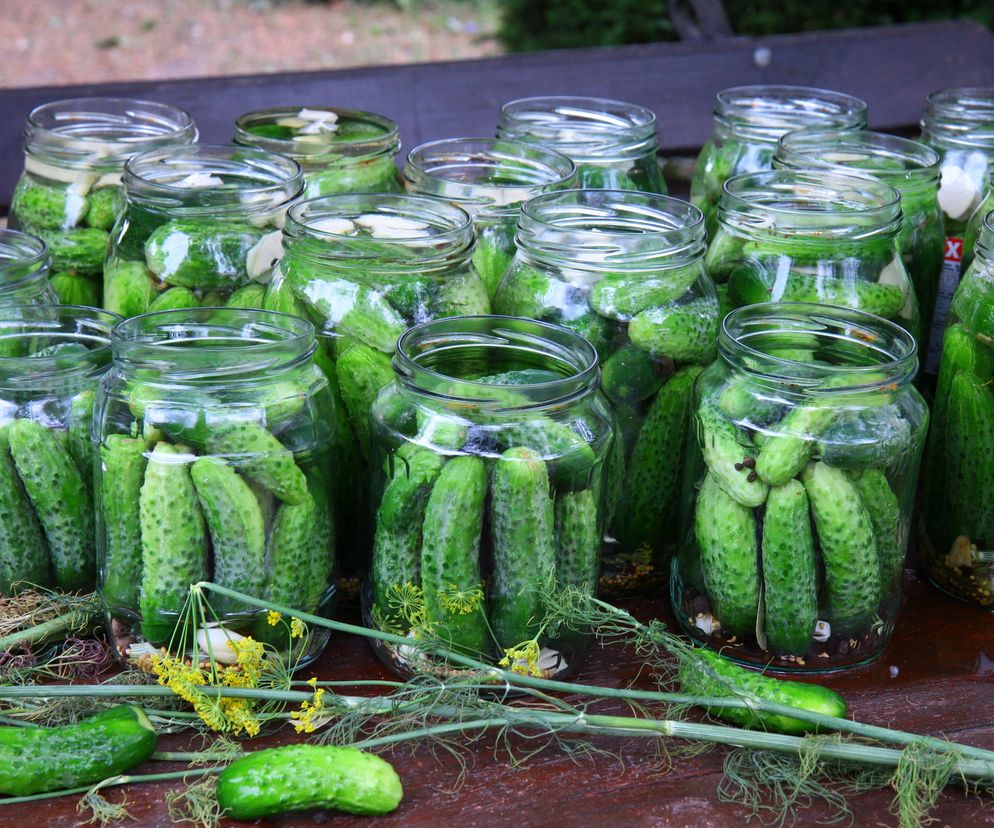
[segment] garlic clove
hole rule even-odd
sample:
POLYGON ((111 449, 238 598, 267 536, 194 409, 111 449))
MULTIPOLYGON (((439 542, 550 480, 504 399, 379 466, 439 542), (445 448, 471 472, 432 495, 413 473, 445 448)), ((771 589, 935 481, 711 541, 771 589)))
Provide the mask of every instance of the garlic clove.
POLYGON ((259 283, 268 283, 271 279, 273 269, 283 256, 282 231, 276 230, 264 235, 248 252, 246 258, 246 268, 249 279, 259 283))
POLYGON ((237 663, 238 656, 230 644, 243 640, 244 636, 216 625, 210 625, 197 630, 196 639, 198 649, 205 655, 209 656, 212 651, 214 660, 221 664, 230 665, 237 663))

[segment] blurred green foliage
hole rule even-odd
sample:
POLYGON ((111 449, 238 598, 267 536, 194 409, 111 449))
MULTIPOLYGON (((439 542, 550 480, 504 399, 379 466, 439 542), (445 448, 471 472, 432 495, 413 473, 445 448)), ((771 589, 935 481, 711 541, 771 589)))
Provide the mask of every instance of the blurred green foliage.
MULTIPOLYGON (((638 43, 677 39, 677 34, 670 20, 667 0, 501 0, 503 13, 500 37, 507 49, 514 51, 638 43)), ((936 19, 971 18, 994 29, 994 0, 725 0, 724 6, 734 31, 739 34, 754 35, 878 25, 936 19)))

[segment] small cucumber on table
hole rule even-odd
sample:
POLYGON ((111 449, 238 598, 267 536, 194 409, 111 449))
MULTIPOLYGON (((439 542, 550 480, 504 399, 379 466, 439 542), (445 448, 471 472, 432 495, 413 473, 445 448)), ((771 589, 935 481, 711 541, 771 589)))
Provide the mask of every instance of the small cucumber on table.
POLYGON ((294 504, 303 502, 308 494, 306 477, 296 463, 292 452, 261 425, 250 421, 217 427, 209 435, 207 442, 210 452, 221 457, 270 491, 284 502, 294 504))
POLYGON ((482 582, 479 554, 488 478, 485 461, 473 456, 459 456, 448 461, 441 471, 430 494, 425 511, 422 536, 421 580, 427 620, 436 636, 454 648, 476 654, 486 652, 489 648, 482 596, 482 582), (455 594, 479 591, 480 595, 459 602, 462 606, 452 605, 455 594))
POLYGON ((10 595, 14 584, 21 581, 44 586, 49 582, 49 557, 46 541, 34 510, 19 478, 7 444, 7 425, 0 428, 0 595, 10 595))
POLYGON ((10 726, 0 727, 0 793, 12 796, 26 796, 66 788, 90 785, 125 772, 150 758, 156 747, 157 734, 146 714, 139 707, 121 705, 101 712, 75 724, 52 728, 10 726))
POLYGON ((544 460, 530 448, 507 449, 496 462, 493 469, 491 491, 493 554, 492 598, 490 618, 499 646, 506 649, 535 637, 543 622, 542 599, 553 587, 555 559, 553 502, 549 494, 549 479, 544 460))
POLYGON ((142 543, 140 523, 140 496, 146 465, 146 444, 144 440, 116 434, 107 436, 99 449, 101 461, 100 493, 103 540, 102 578, 101 593, 106 604, 113 608, 133 608, 138 605, 142 565, 142 543))
POLYGON ((809 515, 808 499, 803 485, 794 479, 771 489, 766 504, 762 535, 762 557, 765 609, 765 633, 769 650, 778 654, 803 655, 808 652, 818 615, 818 595, 815 551, 809 515))
POLYGON ((375 755, 350 747, 299 744, 255 751, 235 761, 220 773, 217 784, 217 801, 227 818, 239 820, 254 820, 286 812, 322 808, 363 815, 381 815, 395 810, 403 797, 401 781, 391 765, 375 755))

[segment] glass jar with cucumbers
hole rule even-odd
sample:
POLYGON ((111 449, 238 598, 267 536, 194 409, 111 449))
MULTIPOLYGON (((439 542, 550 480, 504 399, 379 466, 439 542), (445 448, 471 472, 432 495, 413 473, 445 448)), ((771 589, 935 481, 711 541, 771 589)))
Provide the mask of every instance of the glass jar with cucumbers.
POLYGON ((925 465, 922 510, 924 532, 918 555, 929 578, 948 593, 994 610, 994 523, 990 491, 986 488, 994 478, 994 399, 991 388, 994 377, 994 212, 989 212, 976 244, 975 255, 952 299, 945 333, 925 465))
POLYGON ((463 208, 473 217, 476 234, 473 262, 492 299, 501 278, 514 254, 517 220, 521 204, 531 198, 544 192, 567 189, 575 184, 575 169, 572 160, 555 150, 522 142, 502 139, 446 139, 420 145, 409 153, 403 174, 408 189, 412 192, 441 197, 463 208))
POLYGON ((112 233, 104 269, 104 306, 126 317, 162 310, 221 306, 259 308, 274 266, 282 254, 282 227, 287 206, 301 192, 303 181, 299 165, 291 159, 265 151, 225 145, 198 145, 157 150, 134 157, 125 166, 125 208, 112 233))
POLYGON ((879 656, 889 641, 897 615, 920 457, 928 422, 928 407, 912 383, 918 366, 914 339, 900 326, 858 310, 799 303, 767 303, 736 309, 725 318, 718 344, 720 358, 700 374, 694 397, 696 438, 685 478, 685 506, 681 521, 682 544, 671 579, 673 608, 685 633, 736 661, 786 671, 827 671, 863 664, 879 656))
POLYGON ((12 195, 8 226, 42 237, 49 247, 52 263, 52 283, 62 303, 100 307, 102 291, 102 272, 109 234, 124 205, 122 183, 125 162, 133 155, 171 145, 195 143, 199 134, 191 117, 180 109, 155 102, 110 98, 80 98, 52 102, 35 108, 29 113, 24 130, 25 168, 12 195))
POLYGON ((288 156, 300 164, 305 178, 304 199, 339 193, 398 192, 402 190, 395 161, 400 145, 398 125, 389 118, 368 112, 330 107, 275 107, 250 112, 240 116, 235 123, 234 143, 288 156))
POLYGON ((335 591, 334 515, 329 494, 336 469, 332 449, 336 411, 327 381, 314 362, 314 326, 294 316, 254 309, 196 308, 164 311, 133 317, 116 327, 113 337, 113 365, 100 384, 94 416, 95 451, 99 453, 95 480, 100 588, 115 656, 130 664, 165 647, 178 656, 233 660, 247 635, 297 666, 316 656, 328 639, 327 631, 273 616, 233 594, 190 588, 208 580, 224 589, 303 612, 324 614, 331 610, 335 591))
POLYGON ((717 231, 708 247, 706 263, 723 302, 730 308, 771 301, 812 302, 859 309, 896 322, 917 337, 920 331, 920 316, 915 292, 896 242, 902 227, 901 196, 892 186, 869 178, 831 172, 778 170, 735 176, 726 182, 719 210, 717 231))
POLYGON ((573 191, 541 195, 524 204, 519 221, 517 252, 498 289, 493 306, 496 312, 552 322, 578 332, 593 344, 601 361, 602 389, 618 415, 618 436, 610 459, 602 588, 609 595, 650 590, 666 580, 670 556, 677 542, 676 522, 692 387, 699 370, 714 359, 719 313, 715 289, 704 268, 704 230, 701 212, 686 202, 664 196, 624 191, 573 191))
POLYGON ((635 104, 593 97, 563 96, 543 96, 512 100, 501 107, 496 133, 497 137, 544 145, 570 157, 576 165, 577 186, 586 189, 622 189, 664 194, 667 190, 658 156, 657 118, 651 110, 635 104))
POLYGON ((0 477, 0 595, 9 595, 31 584, 70 592, 92 592, 96 576, 94 539, 93 450, 90 438, 97 384, 111 365, 110 334, 119 316, 99 309, 59 305, 0 306, 0 477))
POLYGON ((372 466, 376 533, 363 602, 366 624, 411 639, 411 644, 376 642, 377 652, 391 669, 402 675, 425 670, 443 675, 460 665, 437 655, 437 647, 460 656, 548 677, 575 671, 585 653, 586 635, 557 621, 556 601, 569 601, 569 589, 593 596, 596 591, 607 464, 613 436, 613 415, 598 389, 597 353, 590 344, 572 330, 532 320, 495 315, 440 319, 411 328, 401 338, 392 364, 396 379, 380 392, 372 408, 372 466))
POLYGON ((50 258, 46 244, 40 237, 14 230, 0 229, 0 306, 12 305, 59 304, 59 298, 49 281, 50 269, 50 258))
POLYGON ((725 89, 717 94, 714 112, 714 131, 699 153, 691 185, 691 202, 705 214, 709 239, 713 237, 717 223, 717 212, 724 182, 733 176, 772 169, 778 141, 787 132, 813 128, 836 129, 864 129, 867 125, 867 104, 860 99, 834 91, 794 86, 772 85, 752 85, 725 89))
POLYGON ((334 483, 343 516, 338 526, 344 589, 357 590, 372 532, 367 525, 370 443, 369 420, 371 406, 380 388, 394 381, 390 360, 398 338, 410 326, 440 317, 490 313, 490 304, 486 290, 472 263, 474 236, 471 217, 460 208, 436 198, 403 194, 353 194, 328 196, 300 202, 289 209, 284 230, 285 256, 275 270, 265 298, 265 307, 302 316, 315 324, 319 339, 316 359, 327 375, 343 414, 337 422, 338 465, 351 471, 337 475, 334 483))

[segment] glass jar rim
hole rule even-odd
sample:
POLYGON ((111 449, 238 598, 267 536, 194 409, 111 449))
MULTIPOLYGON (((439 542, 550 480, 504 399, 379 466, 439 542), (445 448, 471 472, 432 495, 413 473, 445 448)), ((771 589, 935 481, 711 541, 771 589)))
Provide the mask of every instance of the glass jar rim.
POLYGON ((568 403, 596 392, 600 376, 599 358, 596 349, 580 334, 562 326, 521 317, 498 315, 476 315, 440 318, 410 327, 399 339, 391 362, 398 380, 410 392, 436 400, 449 399, 462 406, 473 406, 493 412, 510 413, 568 403), (441 350, 453 352, 459 348, 482 345, 520 351, 526 346, 572 370, 570 375, 544 382, 515 385, 513 390, 529 398, 509 400, 508 386, 457 377, 426 366, 420 361, 424 356, 441 350))
POLYGON ((934 149, 918 141, 869 130, 803 129, 784 134, 779 140, 774 165, 776 169, 802 170, 819 169, 843 174, 862 175, 882 181, 900 190, 934 185, 938 182, 940 171, 940 156, 934 149), (859 167, 850 165, 854 161, 872 162, 885 159, 899 161, 904 169, 875 169, 871 166, 859 167))
POLYGON ((994 149, 994 87, 958 87, 933 92, 928 95, 921 123, 922 132, 942 142, 966 148, 994 149))
POLYGON ((0 286, 6 289, 11 289, 30 279, 37 278, 37 274, 44 271, 50 263, 49 248, 44 240, 32 234, 8 228, 0 228, 0 286))
POLYGON ((522 203, 549 188, 565 188, 575 181, 575 164, 570 158, 554 148, 512 139, 470 137, 444 139, 423 143, 409 152, 401 175, 412 192, 437 196, 455 202, 472 214, 484 210, 491 212, 498 211, 514 215, 522 203), (503 175, 504 181, 487 180, 496 173, 503 175))
POLYGON ((985 214, 981 223, 980 230, 975 243, 975 258, 994 262, 994 222, 994 210, 990 210, 985 214))
MULTIPOLYGON (((816 387, 820 394, 850 394, 856 391, 910 383, 918 369, 918 349, 914 338, 901 325, 857 309, 811 303, 767 302, 733 309, 721 323, 718 340, 718 353, 727 364, 761 381, 777 384, 787 383, 799 387, 816 387), (850 355, 856 346, 869 356, 876 355, 879 361, 860 364, 829 364, 800 361, 766 352, 754 343, 755 338, 790 332, 800 334, 807 343, 815 336, 834 342, 845 341, 850 355), (829 381, 833 378, 851 378, 851 382, 840 384, 829 381)), ((786 345, 780 341, 777 345, 781 350, 786 345)))
POLYGON ((136 99, 101 97, 83 97, 49 102, 35 107, 27 116, 24 131, 24 149, 27 154, 44 156, 45 160, 62 166, 115 171, 129 158, 140 153, 176 144, 191 144, 198 139, 198 130, 191 116, 183 110, 163 103, 136 99))
POLYGON ((281 154, 299 161, 314 162, 323 156, 359 158, 397 152, 400 148, 399 127, 395 121, 379 114, 358 110, 328 106, 280 106, 249 111, 236 118, 234 142, 240 145, 256 147, 281 154), (329 134, 327 142, 302 142, 292 139, 261 136, 251 132, 250 128, 257 125, 274 123, 277 119, 295 115, 303 109, 335 113, 339 120, 347 119, 361 121, 382 128, 383 134, 374 137, 356 138, 335 137, 333 133, 329 134))
POLYGON ((714 114, 716 121, 732 130, 757 140, 775 142, 786 132, 813 126, 845 128, 862 128, 866 126, 868 106, 866 102, 854 96, 832 90, 792 85, 760 85, 733 86, 717 93, 714 114))
POLYGON ((816 236, 822 238, 858 238, 898 232, 902 219, 900 193, 892 186, 874 178, 842 173, 777 169, 743 174, 731 177, 724 182, 719 209, 719 222, 758 229, 773 236, 816 236), (793 199, 793 203, 782 201, 785 197, 793 199))
POLYGON ((507 101, 500 107, 497 131, 497 137, 531 141, 554 148, 569 156, 575 161, 589 163, 603 161, 609 156, 620 158, 632 158, 655 152, 657 145, 657 117, 652 110, 637 104, 606 98, 582 96, 534 96, 507 101))

